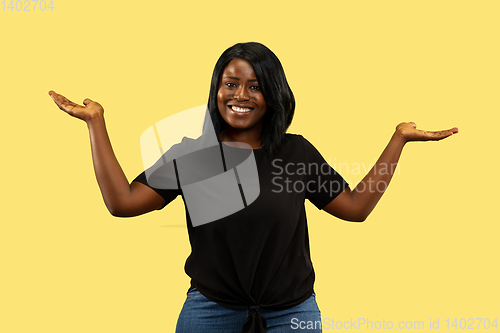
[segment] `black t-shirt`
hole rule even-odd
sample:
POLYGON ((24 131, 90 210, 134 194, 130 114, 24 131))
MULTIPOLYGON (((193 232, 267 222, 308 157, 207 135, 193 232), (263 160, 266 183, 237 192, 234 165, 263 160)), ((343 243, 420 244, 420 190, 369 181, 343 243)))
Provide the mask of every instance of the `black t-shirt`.
MULTIPOLYGON (((300 304, 312 295, 315 276, 310 256, 308 231, 305 208, 305 199, 310 200, 318 209, 322 209, 348 186, 344 179, 330 167, 313 145, 300 135, 287 134, 285 143, 280 151, 271 156, 261 149, 253 150, 257 168, 261 194, 251 204, 235 213, 212 222, 194 227, 187 212, 187 225, 192 251, 185 264, 185 271, 191 278, 191 285, 189 289, 196 288, 209 299, 226 307, 259 307, 279 310, 289 308, 300 304)), ((180 190, 165 190, 151 187, 169 203, 178 195, 183 195, 182 186, 180 190)), ((144 172, 134 180, 149 186, 144 172)), ((244 150, 244 149, 225 146, 225 149, 244 150)), ((227 165, 228 170, 233 166, 227 165)))

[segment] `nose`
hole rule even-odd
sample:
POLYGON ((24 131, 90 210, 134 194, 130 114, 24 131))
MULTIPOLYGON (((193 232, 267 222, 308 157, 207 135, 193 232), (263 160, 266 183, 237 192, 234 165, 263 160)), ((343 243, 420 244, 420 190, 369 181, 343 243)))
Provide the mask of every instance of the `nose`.
POLYGON ((246 93, 244 88, 242 84, 241 86, 237 87, 239 88, 235 91, 233 98, 239 101, 242 101, 249 100, 249 95, 246 93))

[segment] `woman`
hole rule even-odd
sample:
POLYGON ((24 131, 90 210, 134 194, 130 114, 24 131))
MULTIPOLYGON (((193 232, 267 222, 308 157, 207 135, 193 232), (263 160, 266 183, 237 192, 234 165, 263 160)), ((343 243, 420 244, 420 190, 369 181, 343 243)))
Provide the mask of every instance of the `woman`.
MULTIPOLYGON (((402 123, 398 125, 390 141, 373 168, 352 191, 342 177, 329 167, 316 149, 300 135, 285 134, 294 114, 295 101, 278 58, 264 45, 256 43, 235 44, 223 53, 216 64, 212 78, 208 107, 221 147, 220 151, 236 154, 249 150, 235 146, 229 142, 240 142, 249 145, 255 157, 261 193, 256 200, 235 213, 203 225, 194 227, 187 212, 187 225, 192 251, 186 262, 185 271, 191 278, 191 285, 177 324, 177 332, 242 332, 289 332, 299 328, 317 332, 321 332, 321 319, 313 288, 314 272, 310 258, 307 225, 304 204, 305 199, 334 216, 349 221, 364 221, 381 197, 391 179, 404 145, 410 141, 440 140, 458 132, 457 128, 435 132, 417 130, 415 123, 402 123)), ((89 129, 95 172, 107 208, 115 216, 134 216, 162 208, 180 194, 186 199, 182 189, 164 190, 150 184, 144 172, 129 184, 114 155, 105 127, 102 105, 89 99, 83 101, 83 107, 50 90, 51 96, 60 109, 86 122, 89 129)), ((235 165, 227 165, 227 170, 237 169, 235 165)), ((244 186, 239 186, 244 198, 244 186)))

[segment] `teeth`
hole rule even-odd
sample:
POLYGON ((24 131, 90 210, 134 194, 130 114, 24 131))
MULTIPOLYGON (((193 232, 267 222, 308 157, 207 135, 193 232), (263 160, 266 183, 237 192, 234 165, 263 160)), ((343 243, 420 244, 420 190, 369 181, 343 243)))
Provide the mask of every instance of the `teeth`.
POLYGON ((231 106, 232 110, 238 112, 249 112, 253 109, 247 108, 242 108, 235 106, 231 106))

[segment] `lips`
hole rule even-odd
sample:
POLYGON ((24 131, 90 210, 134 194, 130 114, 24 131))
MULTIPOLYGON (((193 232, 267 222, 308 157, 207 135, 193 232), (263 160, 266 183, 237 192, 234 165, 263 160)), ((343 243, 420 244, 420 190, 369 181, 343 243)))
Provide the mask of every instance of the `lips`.
POLYGON ((228 106, 234 113, 243 114, 251 112, 254 109, 251 107, 243 106, 229 105, 228 106))

